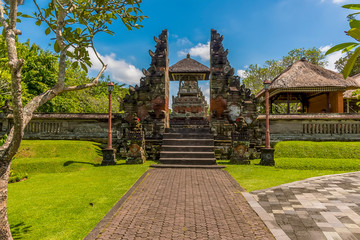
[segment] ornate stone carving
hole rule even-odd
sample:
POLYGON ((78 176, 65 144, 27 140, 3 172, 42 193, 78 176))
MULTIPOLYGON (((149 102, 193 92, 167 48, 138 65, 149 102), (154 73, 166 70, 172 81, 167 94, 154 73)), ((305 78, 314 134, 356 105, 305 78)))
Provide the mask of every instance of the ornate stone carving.
MULTIPOLYGON (((145 148, 152 149, 152 145, 161 142, 164 129, 169 126, 168 106, 169 98, 168 49, 168 31, 164 29, 159 36, 153 38, 156 44, 155 51, 148 50, 151 58, 150 68, 141 70, 145 76, 140 79, 140 86, 136 85, 135 87, 131 86, 129 88, 129 94, 124 97, 122 108, 125 112, 124 121, 125 119, 124 127, 132 128, 130 125, 134 123, 134 114, 138 117, 142 125, 145 138, 153 141, 144 141, 150 145, 145 148)), ((122 140, 124 142, 128 141, 125 134, 122 140)), ((128 144, 121 144, 127 148, 129 148, 128 144)))
POLYGON ((253 151, 251 148, 259 143, 257 132, 259 128, 258 123, 255 121, 258 115, 256 107, 257 102, 249 89, 245 88, 245 86, 240 84, 240 78, 234 75, 234 70, 231 66, 227 58, 228 50, 225 50, 222 44, 223 38, 216 30, 211 30, 210 53, 210 68, 211 72, 210 85, 210 98, 211 120, 212 130, 215 135, 215 149, 218 145, 223 151, 227 148, 219 141, 231 140, 231 145, 226 146, 229 151, 227 155, 233 162, 240 163, 247 163, 250 155, 249 152, 253 151))

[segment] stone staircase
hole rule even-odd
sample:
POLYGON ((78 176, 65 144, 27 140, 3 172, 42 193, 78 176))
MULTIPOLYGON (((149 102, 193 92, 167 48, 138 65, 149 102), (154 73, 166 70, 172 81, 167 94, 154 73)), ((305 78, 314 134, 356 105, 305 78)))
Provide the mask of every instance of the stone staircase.
POLYGON ((214 136, 210 132, 210 127, 204 127, 202 128, 170 128, 166 129, 164 134, 163 139, 162 149, 160 155, 160 162, 163 164, 204 165, 216 165, 216 161, 214 153, 214 136))

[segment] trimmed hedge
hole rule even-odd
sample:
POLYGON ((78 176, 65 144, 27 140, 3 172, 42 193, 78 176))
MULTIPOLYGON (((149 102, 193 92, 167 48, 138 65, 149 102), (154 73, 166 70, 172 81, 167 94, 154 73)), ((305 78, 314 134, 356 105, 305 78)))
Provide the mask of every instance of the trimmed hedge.
POLYGON ((299 141, 284 141, 276 144, 275 149, 275 158, 315 158, 338 159, 356 159, 360 158, 360 142, 321 142, 299 141))
POLYGON ((276 158, 275 163, 276 168, 288 169, 311 170, 326 170, 347 171, 360 171, 360 159, 334 159, 328 158, 330 159, 324 158, 276 158))

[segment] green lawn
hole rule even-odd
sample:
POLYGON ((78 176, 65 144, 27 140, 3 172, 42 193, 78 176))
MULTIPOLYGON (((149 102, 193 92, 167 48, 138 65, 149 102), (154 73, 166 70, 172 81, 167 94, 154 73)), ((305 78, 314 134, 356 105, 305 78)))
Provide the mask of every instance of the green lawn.
MULTIPOLYGON (((117 166, 100 166, 102 158, 99 144, 91 142, 73 141, 43 141, 23 141, 21 147, 12 164, 12 171, 19 176, 28 176, 27 180, 9 184, 8 193, 8 215, 14 239, 82 239, 102 218, 148 168, 153 162, 148 162, 143 165, 127 165, 121 160, 117 166)), ((356 159, 360 152, 360 143, 334 143, 326 142, 322 143, 304 142, 281 142, 275 146, 276 150, 275 167, 258 166, 259 160, 253 160, 251 165, 232 165, 227 161, 218 161, 218 164, 223 164, 227 166, 226 170, 248 191, 263 189, 311 177, 360 170, 360 160, 356 159)))
MULTIPOLYGON (((320 170, 314 169, 310 170, 296 169, 284 169, 276 167, 262 166, 258 165, 260 160, 253 160, 250 165, 233 165, 228 163, 228 161, 218 161, 218 165, 226 165, 225 170, 229 172, 239 183, 243 188, 250 192, 251 191, 263 189, 280 185, 286 183, 288 183, 312 177, 333 174, 343 173, 348 171, 326 170, 320 170)), ((277 161, 275 158, 275 162, 277 161)))
POLYGON ((125 165, 123 160, 119 165, 103 167, 99 165, 102 159, 99 145, 91 142, 71 141, 23 141, 20 150, 12 164, 12 169, 16 172, 26 172, 30 178, 25 181, 9 184, 8 191, 8 217, 14 239, 83 239, 120 198, 148 168, 152 161, 142 165, 125 165))
POLYGON ((251 161, 251 165, 230 165, 227 161, 223 162, 219 161, 218 164, 223 164, 227 166, 226 170, 239 182, 242 187, 249 191, 264 189, 282 184, 317 176, 342 173, 347 172, 360 171, 360 142, 326 142, 284 141, 276 144, 275 149, 275 167, 258 166, 259 160, 255 160, 251 161))

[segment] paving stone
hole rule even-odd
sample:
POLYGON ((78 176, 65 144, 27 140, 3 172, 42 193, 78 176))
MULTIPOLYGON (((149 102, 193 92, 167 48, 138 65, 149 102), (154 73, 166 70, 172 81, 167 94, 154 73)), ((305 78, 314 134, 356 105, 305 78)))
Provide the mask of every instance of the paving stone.
POLYGON ((287 235, 291 239, 304 239, 308 240, 333 239, 360 239, 360 172, 351 173, 318 177, 292 183, 281 185, 277 187, 252 192, 256 199, 259 199, 259 204, 269 215, 274 217, 275 221, 287 235))
POLYGON ((229 174, 223 170, 219 169, 179 168, 158 168, 149 170, 141 181, 131 189, 125 199, 121 199, 122 204, 113 209, 111 217, 105 217, 85 239, 214 239, 275 239, 268 228, 242 195, 243 190, 229 174))

